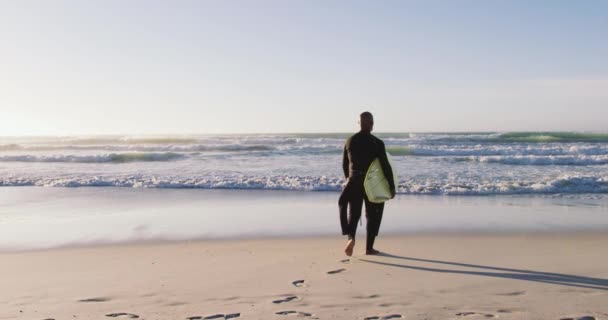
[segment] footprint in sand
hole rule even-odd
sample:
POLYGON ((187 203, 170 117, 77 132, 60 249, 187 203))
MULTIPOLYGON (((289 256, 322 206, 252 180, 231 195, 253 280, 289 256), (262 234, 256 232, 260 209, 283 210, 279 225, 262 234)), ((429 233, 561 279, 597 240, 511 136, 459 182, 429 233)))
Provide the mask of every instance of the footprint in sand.
POLYGON ((596 318, 592 316, 584 316, 580 317, 576 317, 572 318, 573 317, 564 318, 559 319, 561 320, 596 320, 596 318))
POLYGON ((402 318, 404 317, 400 314, 389 314, 391 315, 381 316, 373 316, 364 318, 364 320, 382 320, 397 319, 402 318))
POLYGON ((336 274, 346 271, 346 269, 341 268, 343 269, 331 270, 333 271, 328 271, 327 274, 336 274))
POLYGON ((188 320, 203 320, 222 319, 231 319, 240 317, 240 313, 235 313, 231 314, 217 314, 204 317, 200 316, 196 316, 185 318, 188 320))
POLYGON ((111 314, 106 314, 107 317, 118 317, 135 318, 139 318, 139 316, 135 314, 127 313, 109 313, 111 314))
POLYGON ((289 302, 298 298, 297 296, 288 296, 283 299, 276 300, 272 301, 272 303, 277 304, 286 303, 284 302, 289 302))
POLYGON ((104 297, 97 297, 93 298, 90 298, 78 300, 78 302, 105 302, 110 300, 110 298, 104 297))
POLYGON ((495 315, 491 314, 480 313, 472 312, 459 312, 461 313, 457 313, 456 316, 473 316, 471 315, 482 316, 488 318, 492 318, 496 317, 495 315))
POLYGON ((305 317, 311 317, 313 316, 311 313, 295 311, 294 310, 291 310, 287 311, 280 311, 275 313, 275 314, 280 315, 295 315, 305 317))
POLYGON ((344 259, 339 261, 342 263, 345 264, 350 264, 351 262, 351 260, 349 259, 344 259))
POLYGON ((506 296, 517 296, 526 294, 526 291, 514 291, 516 292, 500 293, 499 293, 495 295, 506 296))
POLYGON ((294 280, 296 281, 292 281, 292 285, 296 287, 303 287, 304 285, 305 280, 294 280))

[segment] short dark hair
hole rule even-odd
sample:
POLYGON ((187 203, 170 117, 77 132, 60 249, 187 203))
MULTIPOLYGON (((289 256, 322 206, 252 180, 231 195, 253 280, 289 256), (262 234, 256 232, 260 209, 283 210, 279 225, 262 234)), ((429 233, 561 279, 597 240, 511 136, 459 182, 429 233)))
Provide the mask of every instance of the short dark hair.
POLYGON ((360 113, 360 119, 361 121, 365 119, 367 120, 368 119, 373 119, 373 115, 369 112, 367 111, 360 113))

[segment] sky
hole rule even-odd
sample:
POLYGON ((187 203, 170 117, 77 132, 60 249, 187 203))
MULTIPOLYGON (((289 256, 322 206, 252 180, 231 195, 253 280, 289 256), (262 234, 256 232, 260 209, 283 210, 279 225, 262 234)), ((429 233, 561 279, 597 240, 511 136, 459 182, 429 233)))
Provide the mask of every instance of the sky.
POLYGON ((37 1, 0 1, 0 135, 149 134, 310 132, 355 132, 360 111, 373 112, 376 132, 469 131, 608 131, 608 1, 315 1, 120 1, 37 1))

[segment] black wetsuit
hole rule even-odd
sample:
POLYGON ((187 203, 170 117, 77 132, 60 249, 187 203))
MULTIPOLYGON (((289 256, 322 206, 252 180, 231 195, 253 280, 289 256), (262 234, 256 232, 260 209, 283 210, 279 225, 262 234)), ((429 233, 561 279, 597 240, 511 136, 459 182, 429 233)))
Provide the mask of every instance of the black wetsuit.
POLYGON ((366 172, 374 159, 379 158, 384 174, 388 181, 391 190, 395 191, 395 186, 392 171, 386 155, 385 146, 382 140, 377 138, 368 132, 360 131, 349 138, 345 144, 343 158, 343 169, 347 181, 339 200, 340 221, 343 235, 348 235, 350 240, 356 236, 357 225, 360 220, 363 202, 365 202, 367 223, 367 249, 372 249, 375 238, 378 234, 382 217, 384 207, 384 203, 377 204, 369 201, 365 193, 363 184, 366 172), (350 209, 347 216, 347 210, 350 205, 350 209))

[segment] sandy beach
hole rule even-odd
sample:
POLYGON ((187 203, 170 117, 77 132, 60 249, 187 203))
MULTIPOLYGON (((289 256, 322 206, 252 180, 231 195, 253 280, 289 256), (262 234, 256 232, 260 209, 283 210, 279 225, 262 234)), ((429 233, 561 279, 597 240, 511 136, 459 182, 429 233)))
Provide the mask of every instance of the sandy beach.
POLYGON ((472 319, 490 318, 511 319, 560 319, 590 316, 600 319, 608 319, 608 273, 605 250, 608 245, 608 234, 588 233, 459 234, 453 233, 380 237, 376 246, 386 254, 379 256, 362 255, 363 237, 359 241, 354 256, 349 259, 342 253, 344 239, 337 237, 310 237, 293 239, 220 240, 134 243, 108 246, 65 248, 0 254, 2 281, 0 319, 106 319, 119 318, 160 319, 280 319, 299 318, 332 319, 472 319))

